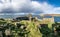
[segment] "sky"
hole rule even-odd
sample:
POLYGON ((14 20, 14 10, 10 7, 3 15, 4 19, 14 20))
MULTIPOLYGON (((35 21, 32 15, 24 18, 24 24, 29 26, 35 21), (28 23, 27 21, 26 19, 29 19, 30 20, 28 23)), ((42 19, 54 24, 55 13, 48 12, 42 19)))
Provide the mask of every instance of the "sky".
POLYGON ((47 2, 47 3, 55 6, 56 7, 60 7, 60 0, 36 0, 34 1, 43 2, 47 2))
POLYGON ((34 15, 47 14, 60 14, 60 0, 0 0, 0 15, 20 15, 29 14, 30 13, 34 15))

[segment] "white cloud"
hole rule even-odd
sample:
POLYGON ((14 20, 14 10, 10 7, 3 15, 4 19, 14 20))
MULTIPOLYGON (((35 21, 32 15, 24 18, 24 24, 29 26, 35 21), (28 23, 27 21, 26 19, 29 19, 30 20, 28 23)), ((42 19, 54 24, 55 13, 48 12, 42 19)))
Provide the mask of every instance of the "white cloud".
MULTIPOLYGON (((46 7, 43 8, 44 13, 47 14, 60 14, 60 7, 55 7, 52 5, 50 5, 46 3, 47 4, 46 7)), ((43 6, 44 6, 44 5, 43 4, 43 6)))
POLYGON ((34 1, 32 2, 34 7, 38 10, 42 11, 44 15, 45 14, 60 14, 60 7, 54 7, 54 6, 47 3, 48 2, 41 3, 34 1))
POLYGON ((25 13, 40 14, 40 13, 47 14, 60 14, 60 7, 54 7, 54 6, 49 4, 46 2, 41 3, 36 1, 26 0, 1 0, 0 3, 0 12, 4 11, 6 9, 12 9, 14 11, 22 13, 22 12, 25 13))

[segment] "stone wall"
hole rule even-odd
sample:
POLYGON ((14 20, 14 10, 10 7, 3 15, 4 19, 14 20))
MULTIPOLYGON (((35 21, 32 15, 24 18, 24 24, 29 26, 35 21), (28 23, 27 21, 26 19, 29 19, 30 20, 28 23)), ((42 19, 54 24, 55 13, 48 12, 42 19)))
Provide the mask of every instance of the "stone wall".
POLYGON ((48 23, 50 23, 48 22, 53 23, 54 23, 54 17, 50 18, 43 18, 42 23, 45 23, 43 24, 48 23))

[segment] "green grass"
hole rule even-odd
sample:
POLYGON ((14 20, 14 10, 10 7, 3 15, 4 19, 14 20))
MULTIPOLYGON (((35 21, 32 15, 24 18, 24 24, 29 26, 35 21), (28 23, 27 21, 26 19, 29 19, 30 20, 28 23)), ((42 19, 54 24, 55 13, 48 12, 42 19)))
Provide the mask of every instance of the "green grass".
MULTIPOLYGON (((29 33, 27 34, 26 35, 28 35, 28 37, 42 37, 42 34, 39 29, 37 24, 36 24, 36 22, 33 22, 33 21, 21 21, 19 23, 24 24, 27 27, 26 30, 27 30, 27 33, 29 31, 29 33)), ((0 21, 0 26, 1 24, 8 24, 10 22, 10 24, 13 24, 15 26, 15 24, 12 23, 15 23, 15 22, 11 22, 11 21, 0 21)), ((49 29, 52 29, 52 23, 50 23, 50 22, 48 23, 48 28, 44 29, 49 31, 49 29), (48 28, 50 28, 48 29, 48 28)), ((16 37, 18 36, 18 30, 20 30, 21 33, 21 29, 20 28, 19 29, 17 28, 17 30, 13 30, 17 32, 15 34, 17 34, 17 36, 15 36, 16 37)), ((47 33, 46 31, 45 33, 47 33)), ((43 32, 44 32, 44 31, 43 32)), ((25 34, 24 34, 25 35, 25 34)))
POLYGON ((27 21, 28 24, 26 29, 31 32, 28 34, 28 37, 42 37, 42 35, 39 30, 39 29, 36 24, 32 23, 34 22, 30 22, 28 23, 27 21))

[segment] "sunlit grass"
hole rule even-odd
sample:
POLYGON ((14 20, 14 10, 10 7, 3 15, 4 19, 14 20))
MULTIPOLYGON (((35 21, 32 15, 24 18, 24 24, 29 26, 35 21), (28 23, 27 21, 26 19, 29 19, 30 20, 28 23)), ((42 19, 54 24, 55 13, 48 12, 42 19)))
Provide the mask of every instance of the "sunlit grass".
MULTIPOLYGON (((27 31, 31 31, 27 34, 28 36, 29 37, 42 37, 42 33, 40 31, 38 27, 39 26, 41 22, 39 21, 36 22, 32 21, 28 21, 22 20, 24 21, 20 21, 19 23, 23 24, 28 27, 26 29, 27 31)), ((12 22, 8 20, 9 21, 0 21, 0 25, 3 24, 12 23, 10 24, 16 25, 14 24, 18 22, 13 22, 12 22)), ((51 29, 52 29, 52 23, 50 21, 48 24, 48 28, 51 29)), ((17 34, 18 30, 16 33, 13 34, 17 36, 14 37, 16 37, 18 36, 18 32, 17 34)), ((43 32, 44 32, 44 31, 43 30, 43 32)))

